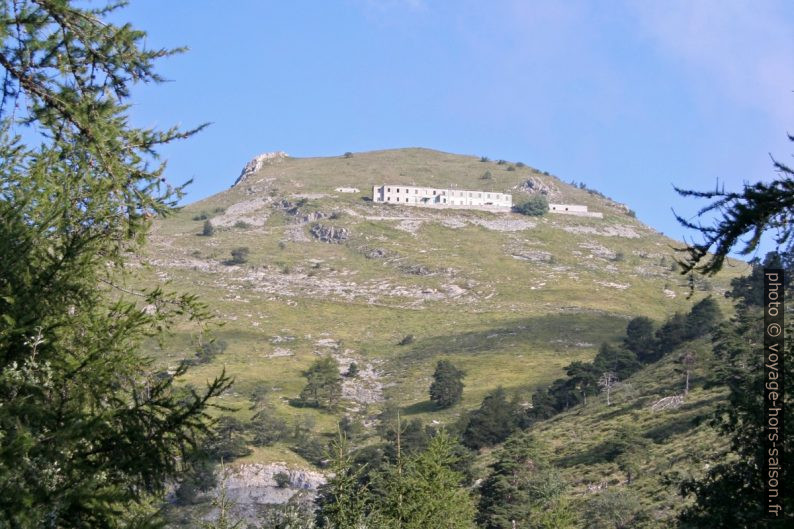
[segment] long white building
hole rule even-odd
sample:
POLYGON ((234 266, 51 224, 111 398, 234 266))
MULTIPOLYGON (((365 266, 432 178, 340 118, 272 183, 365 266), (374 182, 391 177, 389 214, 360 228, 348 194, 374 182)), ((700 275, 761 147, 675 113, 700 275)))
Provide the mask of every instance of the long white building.
POLYGON ((428 207, 493 210, 500 211, 509 211, 512 206, 512 198, 510 194, 491 192, 479 190, 445 189, 400 185, 402 184, 386 184, 381 186, 373 186, 373 202, 428 207))

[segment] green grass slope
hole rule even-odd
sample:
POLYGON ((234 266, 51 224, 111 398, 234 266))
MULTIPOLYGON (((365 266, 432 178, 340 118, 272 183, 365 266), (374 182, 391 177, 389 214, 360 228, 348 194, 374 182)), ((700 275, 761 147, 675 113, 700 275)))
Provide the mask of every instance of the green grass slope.
MULTIPOLYGON (((660 320, 711 293, 720 299, 731 277, 745 271, 743 266, 728 267, 722 275, 699 283, 693 300, 686 299, 688 284, 674 268, 674 242, 636 220, 624 206, 529 167, 422 149, 399 149, 325 158, 272 158, 229 190, 187 206, 171 217, 155 223, 147 252, 141 259, 141 278, 150 284, 169 282, 171 288, 198 294, 224 324, 214 334, 229 347, 212 362, 190 370, 184 382, 198 385, 224 367, 237 381, 224 400, 245 420, 251 392, 258 384, 269 388, 268 403, 287 421, 311 424, 317 433, 332 431, 343 413, 370 423, 385 399, 398 402, 407 414, 428 421, 448 422, 479 403, 484 394, 497 386, 530 390, 562 375, 562 367, 574 360, 591 360, 601 342, 619 338, 629 318, 642 314, 660 320), (600 219, 550 214, 535 219, 512 213, 427 209, 371 203, 371 185, 394 183, 512 192, 516 203, 543 189, 551 202, 583 204, 605 215, 600 219), (300 373, 323 354, 334 355, 345 366, 354 360, 362 369, 360 377, 346 382, 342 410, 336 414, 290 405, 305 383, 300 373), (429 405, 427 391, 434 364, 445 357, 466 371, 463 403, 441 413, 429 405), (245 264, 230 265, 230 251, 243 246, 251 251, 245 264), (338 241, 322 242, 311 231, 334 227, 338 241), (213 236, 200 236, 205 217, 216 227, 213 236), (345 194, 333 191, 340 186, 358 187, 361 193, 345 194), (408 334, 415 336, 411 344, 398 344, 408 334)), ((193 355, 192 328, 181 328, 154 354, 167 367, 193 355)), ((247 460, 301 461, 285 447, 279 445, 255 451, 247 460)))

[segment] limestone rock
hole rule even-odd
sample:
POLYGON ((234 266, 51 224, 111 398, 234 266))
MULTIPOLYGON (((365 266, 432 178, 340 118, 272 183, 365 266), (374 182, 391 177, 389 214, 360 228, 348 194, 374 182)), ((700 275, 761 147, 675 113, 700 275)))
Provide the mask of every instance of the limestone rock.
POLYGON ((350 236, 350 231, 346 228, 332 226, 328 226, 320 224, 315 224, 310 229, 310 233, 317 239, 323 242, 340 244, 347 240, 350 236))

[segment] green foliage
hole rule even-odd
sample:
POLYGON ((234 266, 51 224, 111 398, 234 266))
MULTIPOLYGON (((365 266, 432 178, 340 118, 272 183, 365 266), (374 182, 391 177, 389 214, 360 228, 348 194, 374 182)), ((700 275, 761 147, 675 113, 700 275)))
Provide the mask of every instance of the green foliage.
POLYGON ((462 435, 462 441, 465 446, 475 449, 494 445, 505 440, 518 426, 518 407, 516 403, 508 400, 505 390, 500 387, 486 395, 478 409, 471 412, 462 435))
POLYGON ((0 64, 4 79, 0 113, 0 393, 0 525, 14 527, 119 527, 151 520, 168 481, 176 479, 208 432, 208 402, 229 385, 224 375, 212 381, 203 392, 178 392, 173 382, 185 374, 186 364, 168 373, 157 371, 149 359, 150 347, 169 327, 187 318, 199 323, 195 330, 201 333, 209 315, 195 297, 156 289, 145 291, 119 287, 133 275, 124 265, 126 257, 140 252, 152 218, 171 213, 183 191, 166 184, 155 158, 161 145, 189 136, 193 131, 139 129, 131 126, 128 100, 133 83, 160 81, 153 64, 175 50, 144 50, 145 32, 111 23, 110 16, 118 5, 90 8, 70 2, 5 2, 0 13, 0 64), (33 149, 8 133, 23 125, 33 149))
POLYGON ((348 159, 353 157, 353 153, 348 151, 349 152, 345 152, 343 156, 344 158, 348 159))
POLYGON ((359 368, 357 363, 355 362, 351 362, 346 372, 345 373, 345 377, 350 378, 354 378, 358 375, 359 371, 359 368))
POLYGON ((251 225, 245 221, 239 220, 235 222, 234 227, 240 229, 247 229, 251 227, 251 225))
POLYGON ((430 396, 430 400, 436 404, 439 408, 448 408, 461 401, 464 386, 463 381, 465 373, 446 360, 440 360, 437 364, 429 390, 430 396))
POLYGON ((497 453, 495 462, 491 465, 489 474, 480 487, 480 497, 477 520, 482 529, 511 529, 515 527, 537 528, 550 527, 542 521, 542 514, 551 507, 559 509, 554 518, 566 519, 564 513, 567 509, 560 509, 557 502, 566 485, 557 473, 540 454, 535 440, 531 435, 522 432, 511 436, 497 453))
POLYGON ((514 171, 516 170, 515 166, 511 165, 508 165, 507 169, 505 170, 510 171, 514 171))
POLYGON ((215 425, 214 434, 207 443, 207 450, 211 458, 217 461, 223 461, 230 462, 236 459, 250 454, 251 452, 245 437, 246 427, 240 420, 233 416, 225 415, 219 419, 215 425))
POLYGON ((287 488, 291 482, 289 474, 285 472, 277 472, 273 477, 277 487, 280 488, 287 488))
POLYGON ((203 211, 191 218, 194 221, 208 220, 210 216, 210 214, 205 211, 203 211))
POLYGON ((634 353, 639 361, 645 363, 652 361, 655 356, 655 351, 656 347, 654 339, 654 325, 652 319, 642 316, 638 316, 629 321, 626 330, 626 335, 624 342, 626 348, 634 353))
POLYGON ((383 494, 372 497, 373 510, 386 528, 423 529, 430 527, 444 529, 473 529, 475 510, 473 501, 466 489, 460 486, 464 476, 452 468, 457 461, 455 441, 443 431, 431 439, 427 449, 409 457, 402 457, 399 453, 396 463, 387 466, 374 478, 383 494))
MULTIPOLYGON (((773 165, 778 177, 771 181, 744 185, 742 192, 727 192, 723 189, 710 192, 701 192, 674 188, 682 196, 708 199, 714 201, 697 213, 699 217, 715 212, 720 214, 713 225, 706 226, 676 215, 677 220, 685 227, 698 231, 704 240, 679 249, 686 256, 682 262, 683 272, 697 271, 707 275, 715 275, 721 268, 730 251, 748 234, 752 234, 740 252, 744 255, 751 254, 758 246, 764 232, 775 230, 774 239, 777 245, 791 251, 794 246, 794 176, 794 170, 785 164, 773 159, 773 165)), ((789 140, 794 141, 794 136, 789 135, 789 140)))
POLYGON ((548 202, 545 196, 541 195, 533 195, 525 202, 513 208, 515 212, 530 216, 541 216, 547 213, 549 210, 548 202))
POLYGON ((481 176, 480 178, 483 180, 491 180, 493 177, 491 172, 489 171, 485 171, 481 176))
POLYGON ((479 161, 482 162, 488 162, 491 160, 486 156, 481 156, 479 161))
MULTIPOLYGON (((768 518, 766 513, 769 500, 765 494, 764 464, 769 456, 762 440, 767 434, 764 428, 764 392, 765 376, 763 362, 759 361, 759 351, 763 349, 763 309, 756 304, 757 298, 754 294, 763 287, 763 275, 753 274, 735 282, 731 295, 737 302, 735 317, 718 328, 713 334, 714 352, 720 363, 715 379, 726 384, 730 390, 727 402, 720 406, 714 415, 712 423, 730 442, 732 457, 724 460, 711 468, 703 478, 683 480, 681 491, 684 496, 694 496, 696 502, 688 506, 679 517, 685 527, 733 528, 777 528, 790 527, 794 522, 794 501, 791 494, 783 494, 775 501, 782 506, 783 518, 768 518)), ((794 327, 789 319, 784 333, 786 337, 781 364, 781 380, 791 380, 794 375, 794 349, 791 338, 794 327)), ((792 482, 794 467, 791 457, 781 458, 779 481, 785 487, 792 482)), ((794 449, 793 435, 788 430, 776 439, 776 446, 781 454, 791 454, 794 449)), ((793 392, 787 391, 782 395, 783 407, 790 409, 794 402, 793 392)), ((785 259, 789 266, 785 273, 792 274, 791 259, 785 259)), ((794 292, 790 288, 785 294, 789 298, 794 292)))
POLYGON ((336 405, 341 397, 342 385, 342 379, 339 372, 339 362, 331 356, 327 356, 315 361, 302 375, 307 378, 307 383, 300 394, 300 398, 304 403, 329 409, 333 409, 336 405))
POLYGON ((413 334, 409 334, 405 336, 398 343, 398 345, 403 346, 412 344, 414 341, 414 336, 413 334))
POLYGON ((367 487, 360 484, 360 479, 365 467, 356 467, 353 463, 351 452, 346 436, 340 431, 336 439, 331 443, 329 456, 331 476, 325 484, 321 486, 316 502, 319 507, 317 513, 317 522, 319 527, 332 528, 354 528, 362 526, 366 519, 366 504, 370 500, 367 487))
POLYGON ((610 488, 593 496, 586 502, 582 518, 585 522, 584 528, 593 529, 627 529, 638 526, 641 522, 647 520, 647 515, 643 510, 642 505, 637 495, 633 490, 625 488, 610 488))
POLYGON ((215 233, 215 229, 210 220, 205 220, 202 230, 202 236, 211 236, 215 233))
POLYGON ((593 365, 596 373, 610 372, 615 373, 620 380, 625 379, 638 370, 641 366, 633 352, 625 348, 604 343, 593 361, 593 365))
POLYGON ((250 251, 248 247, 238 247, 231 250, 231 259, 227 262, 232 265, 236 265, 245 264, 248 260, 248 258, 250 251))
POLYGON ((288 428, 286 422, 278 417, 270 410, 266 408, 259 411, 253 416, 247 429, 251 435, 251 443, 255 446, 269 446, 287 437, 288 428))

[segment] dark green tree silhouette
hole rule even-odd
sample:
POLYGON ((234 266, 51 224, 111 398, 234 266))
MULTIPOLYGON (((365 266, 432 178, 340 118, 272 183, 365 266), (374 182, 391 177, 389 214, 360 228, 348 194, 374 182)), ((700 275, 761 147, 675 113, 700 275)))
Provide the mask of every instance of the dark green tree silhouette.
MULTIPOLYGON (((536 441, 531 435, 523 432, 511 436, 497 453, 495 462, 491 465, 489 474, 480 487, 480 500, 478 506, 477 522, 484 529, 511 529, 515 527, 537 528, 544 527, 541 523, 543 511, 558 508, 557 502, 565 487, 565 483, 541 454, 536 441)), ((572 518, 568 524, 555 525, 555 527, 574 527, 572 518)))
POLYGON ((192 296, 170 293, 162 289, 142 290, 120 286, 132 283, 133 271, 124 265, 128 256, 139 253, 153 219, 170 214, 182 194, 182 187, 172 187, 163 179, 163 165, 155 160, 161 145, 190 136, 194 131, 142 129, 130 125, 129 98, 133 84, 163 80, 153 71, 156 61, 180 50, 145 49, 145 32, 109 21, 118 4, 94 6, 66 0, 6 1, 0 11, 0 283, 0 527, 125 527, 154 517, 153 501, 162 496, 169 481, 177 478, 209 430, 209 401, 229 385, 225 376, 212 380, 204 391, 175 391, 174 382, 185 373, 185 364, 170 372, 159 371, 149 359, 154 339, 185 317, 199 323, 197 334, 205 328, 209 312, 192 296), (24 128, 24 139, 14 134, 24 128))
MULTIPOLYGON (((774 240, 778 247, 786 250, 782 253, 790 253, 794 239, 794 169, 772 158, 773 168, 778 177, 771 181, 745 185, 741 192, 727 192, 723 189, 707 192, 694 191, 675 188, 681 196, 707 199, 713 201, 698 212, 700 218, 717 212, 717 218, 711 226, 688 220, 676 214, 677 220, 684 226, 699 232, 703 240, 680 249, 685 255, 681 262, 683 275, 693 271, 713 276, 722 268, 725 258, 738 244, 743 244, 742 255, 748 255, 757 248, 764 232, 774 232, 774 240), (749 240, 741 242, 744 235, 749 235, 749 240)), ((794 141, 794 136, 788 135, 789 140, 794 141)))
POLYGON ((300 399, 306 403, 331 409, 335 407, 341 397, 342 389, 342 380, 339 370, 339 363, 332 356, 327 356, 315 361, 302 375, 307 378, 307 383, 301 392, 300 399))
POLYGON ((465 373, 446 360, 440 360, 437 364, 429 391, 431 400, 440 408, 448 408, 461 401, 464 385, 462 381, 465 375, 465 373))

